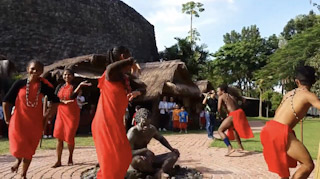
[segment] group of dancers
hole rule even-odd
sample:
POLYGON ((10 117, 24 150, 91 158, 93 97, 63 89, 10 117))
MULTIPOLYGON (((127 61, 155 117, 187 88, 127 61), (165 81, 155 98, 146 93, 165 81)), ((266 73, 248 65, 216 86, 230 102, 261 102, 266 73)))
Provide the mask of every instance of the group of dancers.
MULTIPOLYGON (((57 160, 53 167, 60 167, 64 140, 68 144, 69 154, 68 165, 73 165, 73 152, 75 144, 74 140, 80 117, 80 110, 75 99, 81 89, 92 84, 85 81, 77 85, 72 84, 74 74, 71 69, 66 69, 63 74, 64 84, 58 86, 56 91, 49 82, 40 76, 43 72, 44 67, 41 62, 35 60, 28 62, 27 69, 28 75, 27 79, 16 81, 2 101, 5 120, 9 127, 9 138, 10 152, 17 160, 11 168, 11 172, 17 172, 22 161, 22 170, 21 177, 26 178, 28 169, 39 142, 45 125, 50 117, 57 113, 54 135, 57 140, 57 160), (44 114, 42 98, 46 95, 51 104, 44 114), (10 110, 14 106, 16 106, 12 114, 10 110)), ((111 179, 123 179, 132 160, 132 152, 123 122, 123 118, 128 102, 145 93, 145 86, 130 74, 134 71, 139 70, 139 66, 131 56, 130 51, 126 48, 122 46, 111 49, 108 53, 107 64, 105 72, 98 81, 98 86, 100 94, 95 116, 92 125, 92 133, 95 144, 100 169, 96 178, 111 179)), ((311 105, 320 109, 320 102, 318 97, 309 90, 315 81, 315 69, 308 66, 298 67, 295 78, 297 88, 286 94, 277 110, 273 120, 267 122, 261 133, 261 142, 264 148, 263 155, 270 171, 278 174, 283 178, 290 177, 289 167, 295 167, 298 160, 301 164, 292 178, 307 178, 315 167, 308 151, 302 143, 298 140, 294 134, 293 128, 306 113, 311 105)), ((246 119, 245 115, 238 102, 244 100, 239 94, 234 92, 233 88, 222 84, 217 90, 218 98, 218 113, 224 107, 229 113, 217 131, 229 149, 227 155, 231 154, 234 150, 229 140, 236 138, 240 148, 243 149, 240 138, 252 138, 253 134, 246 119), (229 128, 228 136, 224 133, 229 128)))

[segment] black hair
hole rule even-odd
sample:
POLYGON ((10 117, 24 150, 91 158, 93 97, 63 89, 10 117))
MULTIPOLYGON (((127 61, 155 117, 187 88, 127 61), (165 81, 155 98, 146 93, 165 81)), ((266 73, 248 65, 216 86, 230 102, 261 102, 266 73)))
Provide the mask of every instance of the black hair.
POLYGON ((115 47, 109 50, 108 49, 107 56, 107 64, 111 64, 112 63, 120 60, 120 57, 122 53, 124 56, 124 58, 128 58, 132 55, 131 54, 128 48, 127 48, 123 46, 117 46, 119 47, 115 47))
POLYGON ((295 77, 298 81, 299 80, 302 85, 312 86, 316 81, 315 70, 313 67, 309 66, 300 66, 296 68, 296 72, 295 77))
POLYGON ((43 71, 44 67, 44 64, 38 60, 34 59, 32 60, 30 60, 27 65, 28 68, 31 64, 35 63, 33 64, 37 65, 42 68, 43 71))
POLYGON ((138 105, 135 107, 135 110, 139 110, 141 107, 142 106, 138 105))
POLYGON ((220 90, 221 90, 229 94, 234 97, 236 97, 234 98, 238 101, 242 101, 242 97, 238 89, 234 88, 235 87, 231 87, 225 84, 223 84, 219 86, 220 90))
POLYGON ((73 76, 74 76, 74 71, 72 69, 68 68, 64 69, 64 70, 63 74, 66 70, 67 71, 73 76))
POLYGON ((150 118, 151 114, 151 113, 148 109, 144 108, 140 108, 136 113, 135 118, 135 120, 138 124, 139 123, 141 122, 141 118, 148 119, 150 118))

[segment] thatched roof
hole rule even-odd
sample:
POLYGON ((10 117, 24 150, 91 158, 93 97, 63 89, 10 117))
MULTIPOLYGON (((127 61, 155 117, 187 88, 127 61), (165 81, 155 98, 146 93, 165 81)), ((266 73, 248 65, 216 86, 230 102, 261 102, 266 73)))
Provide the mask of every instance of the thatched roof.
POLYGON ((195 83, 198 87, 200 89, 201 93, 205 93, 209 91, 214 89, 214 88, 208 80, 199 80, 201 81, 196 81, 195 83))
POLYGON ((173 61, 156 62, 152 62, 140 64, 142 70, 139 79, 147 85, 146 94, 143 98, 143 100, 148 100, 156 98, 164 93, 175 95, 189 96, 194 97, 200 97, 200 91, 196 85, 194 84, 186 67, 185 63, 178 60, 171 60, 173 61))
POLYGON ((105 69, 106 64, 106 57, 105 55, 95 54, 89 54, 91 55, 86 55, 72 58, 64 59, 47 66, 45 66, 43 76, 46 77, 50 75, 53 77, 53 76, 60 77, 62 74, 64 69, 68 68, 72 69, 75 73, 75 76, 91 79, 98 79, 103 73, 105 69))

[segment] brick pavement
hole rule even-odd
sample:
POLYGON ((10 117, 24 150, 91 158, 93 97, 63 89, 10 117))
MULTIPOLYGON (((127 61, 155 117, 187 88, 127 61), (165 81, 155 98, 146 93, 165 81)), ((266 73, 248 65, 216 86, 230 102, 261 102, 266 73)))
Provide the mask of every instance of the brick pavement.
MULTIPOLYGON (((243 153, 236 152, 231 155, 231 157, 225 157, 224 155, 228 149, 222 148, 208 148, 211 141, 207 139, 206 134, 182 134, 180 135, 171 135, 166 137, 172 146, 180 150, 181 156, 177 163, 184 167, 194 168, 202 172, 205 178, 221 178, 225 179, 242 178, 244 179, 251 178, 255 179, 260 178, 278 178, 277 175, 268 172, 261 153, 244 151, 243 153)), ((28 178, 37 179, 57 178, 58 179, 80 178, 81 173, 86 170, 93 167, 97 161, 94 147, 76 147, 74 154, 75 166, 65 166, 54 169, 50 168, 55 162, 55 150, 37 151, 30 166, 28 174, 28 178)), ((21 166, 18 174, 12 174, 10 168, 14 161, 13 157, 9 155, 0 155, 0 178, 18 178, 21 168, 21 166)), ((156 141, 152 140, 148 147, 157 154, 169 151, 156 141)), ((63 165, 67 164, 68 156, 68 150, 63 150, 63 165)), ((261 130, 261 124, 257 124, 250 122, 251 126, 256 128, 255 131, 259 131, 259 127, 261 130)))

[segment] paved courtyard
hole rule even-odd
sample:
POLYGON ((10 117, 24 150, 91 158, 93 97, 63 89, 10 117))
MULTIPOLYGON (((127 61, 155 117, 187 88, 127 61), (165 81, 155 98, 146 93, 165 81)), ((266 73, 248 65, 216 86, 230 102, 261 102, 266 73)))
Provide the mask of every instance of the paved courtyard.
MULTIPOLYGON (((221 178, 226 179, 241 178, 246 179, 251 178, 255 179, 262 178, 278 178, 278 176, 267 171, 267 167, 263 159, 262 153, 244 151, 243 153, 235 152, 229 157, 224 156, 227 150, 224 148, 208 148, 212 140, 208 140, 205 134, 183 134, 181 135, 171 135, 166 137, 173 147, 179 149, 181 156, 178 162, 182 167, 188 166, 186 167, 194 168, 202 172, 205 178, 221 178)), ((55 178, 60 179, 79 178, 82 172, 95 166, 97 162, 96 155, 94 147, 77 147, 74 152, 74 161, 75 165, 71 166, 65 166, 68 159, 68 150, 63 151, 63 161, 64 166, 54 169, 51 168, 56 159, 54 150, 38 151, 36 153, 31 164, 27 177, 34 179, 40 179, 55 178)), ((10 168, 14 161, 13 157, 9 155, 0 155, 0 178, 17 178, 20 176, 21 166, 18 174, 11 173, 10 168)), ((169 151, 156 141, 152 141, 149 145, 149 148, 157 154, 169 151)), ((254 131, 259 131, 262 125, 261 123, 249 122, 254 131)))

